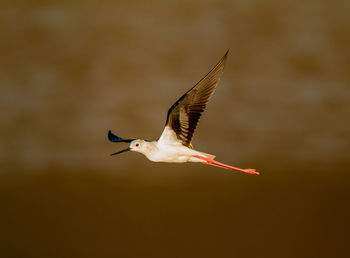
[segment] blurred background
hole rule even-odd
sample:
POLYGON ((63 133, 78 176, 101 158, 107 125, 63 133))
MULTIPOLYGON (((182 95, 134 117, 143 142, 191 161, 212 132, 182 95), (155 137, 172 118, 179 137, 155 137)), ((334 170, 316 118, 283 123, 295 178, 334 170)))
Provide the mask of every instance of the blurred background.
POLYGON ((350 119, 350 1, 274 1, 270 0, 226 1, 15 1, 1 1, 0 10, 0 257, 298 257, 349 257, 350 119), (262 175, 254 176, 196 164, 174 164, 152 163, 138 153, 129 153, 111 157, 110 153, 123 149, 126 144, 113 144, 107 141, 107 130, 111 130, 121 137, 156 140, 163 129, 168 108, 214 66, 228 48, 230 54, 223 77, 199 124, 192 143, 196 149, 217 155, 217 160, 240 167, 257 169, 262 175))

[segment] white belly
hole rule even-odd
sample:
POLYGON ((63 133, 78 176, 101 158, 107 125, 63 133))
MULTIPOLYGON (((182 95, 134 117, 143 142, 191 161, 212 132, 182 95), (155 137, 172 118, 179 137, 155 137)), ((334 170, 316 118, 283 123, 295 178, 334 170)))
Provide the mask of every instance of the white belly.
MULTIPOLYGON (((192 156, 196 155, 200 155, 201 153, 192 149, 186 147, 182 145, 157 145, 158 148, 153 150, 153 151, 146 155, 149 160, 156 162, 161 162, 182 163, 191 161, 196 163, 197 159, 192 156)), ((200 161, 199 158, 198 161, 200 161)))

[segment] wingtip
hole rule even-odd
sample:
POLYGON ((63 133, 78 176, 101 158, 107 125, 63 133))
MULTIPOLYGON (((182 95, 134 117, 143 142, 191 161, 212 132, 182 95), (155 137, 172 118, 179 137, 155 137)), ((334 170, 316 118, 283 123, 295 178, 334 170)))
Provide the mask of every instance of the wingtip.
POLYGON ((129 143, 133 141, 134 140, 136 139, 124 139, 118 136, 114 135, 111 131, 110 129, 108 132, 108 137, 109 141, 114 142, 124 142, 129 143))
POLYGON ((228 49, 222 58, 222 60, 226 60, 229 54, 230 50, 231 49, 228 49))
POLYGON ((113 140, 114 136, 112 132, 110 131, 112 130, 108 130, 108 140, 112 142, 115 142, 113 140))
POLYGON ((123 139, 115 135, 110 131, 112 130, 109 130, 108 133, 108 140, 112 142, 119 142, 123 140, 123 139))

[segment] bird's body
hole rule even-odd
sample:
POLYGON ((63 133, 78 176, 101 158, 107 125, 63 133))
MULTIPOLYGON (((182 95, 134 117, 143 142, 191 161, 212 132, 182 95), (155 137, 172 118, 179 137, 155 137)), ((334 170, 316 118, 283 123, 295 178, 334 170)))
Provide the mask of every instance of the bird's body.
POLYGON ((148 141, 137 139, 124 139, 114 135, 110 130, 108 133, 108 137, 111 142, 124 142, 131 143, 127 149, 111 154, 113 155, 128 151, 134 151, 142 153, 150 160, 154 162, 185 163, 183 162, 200 162, 207 165, 215 166, 227 169, 236 170, 252 174, 260 174, 253 169, 242 169, 218 162, 214 160, 215 156, 210 154, 194 150, 191 141, 194 132, 201 115, 205 108, 219 81, 220 77, 223 73, 224 64, 228 54, 228 51, 210 72, 194 86, 188 91, 169 109, 164 130, 158 141, 148 141))
POLYGON ((206 153, 200 152, 182 145, 180 144, 163 144, 158 141, 152 141, 150 142, 142 140, 136 140, 130 145, 130 150, 139 152, 143 154, 150 160, 154 162, 182 163, 187 162, 202 162, 204 161, 194 156, 199 155, 214 158, 215 156, 206 153), (136 144, 140 145, 136 147, 136 144))

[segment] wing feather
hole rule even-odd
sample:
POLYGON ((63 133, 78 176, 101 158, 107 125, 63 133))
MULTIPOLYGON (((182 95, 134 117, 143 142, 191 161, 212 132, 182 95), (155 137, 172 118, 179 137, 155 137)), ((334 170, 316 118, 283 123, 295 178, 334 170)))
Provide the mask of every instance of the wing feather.
POLYGON ((214 92, 222 74, 223 74, 224 67, 229 51, 225 54, 209 73, 205 76, 194 86, 182 96, 179 100, 174 103, 168 111, 165 129, 164 130, 159 140, 160 143, 174 143, 176 140, 185 146, 192 148, 191 141, 199 120, 205 108, 207 103, 214 92))

